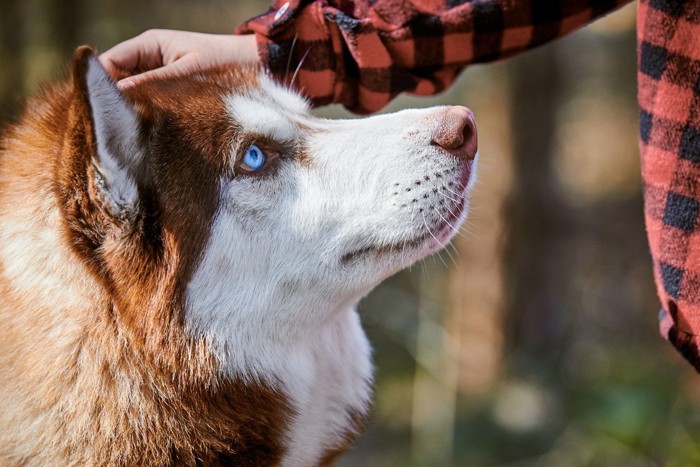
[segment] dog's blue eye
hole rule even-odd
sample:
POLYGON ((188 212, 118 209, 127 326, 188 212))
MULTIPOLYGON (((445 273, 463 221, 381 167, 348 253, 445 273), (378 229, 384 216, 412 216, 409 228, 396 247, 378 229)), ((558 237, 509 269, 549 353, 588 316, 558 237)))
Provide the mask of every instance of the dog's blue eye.
POLYGON ((251 145, 246 151, 245 155, 243 157, 242 162, 246 167, 243 168, 250 171, 257 171, 261 169, 265 164, 266 159, 265 155, 260 148, 255 145, 251 145))

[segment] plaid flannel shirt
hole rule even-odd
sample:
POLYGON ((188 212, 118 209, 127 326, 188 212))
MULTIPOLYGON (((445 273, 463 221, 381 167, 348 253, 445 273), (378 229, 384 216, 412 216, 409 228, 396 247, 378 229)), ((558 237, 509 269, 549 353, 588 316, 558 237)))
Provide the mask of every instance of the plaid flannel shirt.
MULTIPOLYGON (((236 32, 256 34, 261 60, 278 80, 292 85, 307 95, 315 106, 338 102, 356 113, 366 113, 378 110, 403 91, 426 96, 446 89, 466 65, 507 57, 561 36, 630 1, 625 0, 277 0, 267 12, 244 23, 236 32)), ((700 4, 691 0, 640 0, 638 12, 638 96, 640 111, 640 145, 645 203, 645 217, 657 288, 662 303, 661 332, 700 372, 700 133, 700 4)))

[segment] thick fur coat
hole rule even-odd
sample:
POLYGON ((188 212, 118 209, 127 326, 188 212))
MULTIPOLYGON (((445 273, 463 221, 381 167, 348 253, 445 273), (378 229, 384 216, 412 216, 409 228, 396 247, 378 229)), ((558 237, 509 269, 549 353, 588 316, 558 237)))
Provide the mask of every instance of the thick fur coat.
POLYGON ((146 83, 121 94, 88 47, 76 50, 71 80, 31 98, 19 122, 5 130, 0 145, 0 320, 5 328, 0 336, 0 465, 167 465, 172 464, 327 465, 355 439, 368 412, 372 374, 369 347, 355 310, 357 301, 384 278, 445 245, 467 213, 466 196, 473 180, 476 137, 471 114, 463 108, 443 107, 349 121, 330 121, 310 117, 306 102, 253 68, 202 71, 187 77, 146 83), (261 150, 265 165, 254 169, 245 163, 251 147, 261 150))

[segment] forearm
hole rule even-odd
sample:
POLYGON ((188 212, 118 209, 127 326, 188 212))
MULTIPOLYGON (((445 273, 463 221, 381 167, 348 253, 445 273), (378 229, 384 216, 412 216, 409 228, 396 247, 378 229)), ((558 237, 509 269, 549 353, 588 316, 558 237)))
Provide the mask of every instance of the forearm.
POLYGON ((380 109, 398 94, 405 92, 426 95, 438 93, 451 84, 462 69, 472 63, 492 61, 518 53, 561 36, 627 3, 631 0, 564 0, 556 1, 481 0, 467 1, 452 7, 446 6, 457 2, 378 0, 372 4, 368 0, 346 1, 323 0, 312 2, 291 1, 285 10, 285 1, 277 0, 270 11, 243 24, 237 32, 256 34, 261 59, 276 78, 301 90, 317 105, 339 102, 354 112, 365 113, 380 109))

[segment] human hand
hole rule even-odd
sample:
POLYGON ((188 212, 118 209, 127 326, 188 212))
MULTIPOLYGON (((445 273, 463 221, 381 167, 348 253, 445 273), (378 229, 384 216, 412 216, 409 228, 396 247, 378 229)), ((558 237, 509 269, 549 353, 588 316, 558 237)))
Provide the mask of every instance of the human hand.
POLYGON ((120 69, 134 74, 119 81, 118 88, 125 89, 148 79, 185 74, 196 69, 238 63, 258 62, 257 44, 254 35, 208 34, 184 31, 152 29, 113 47, 99 56, 100 61, 110 73, 120 69))

